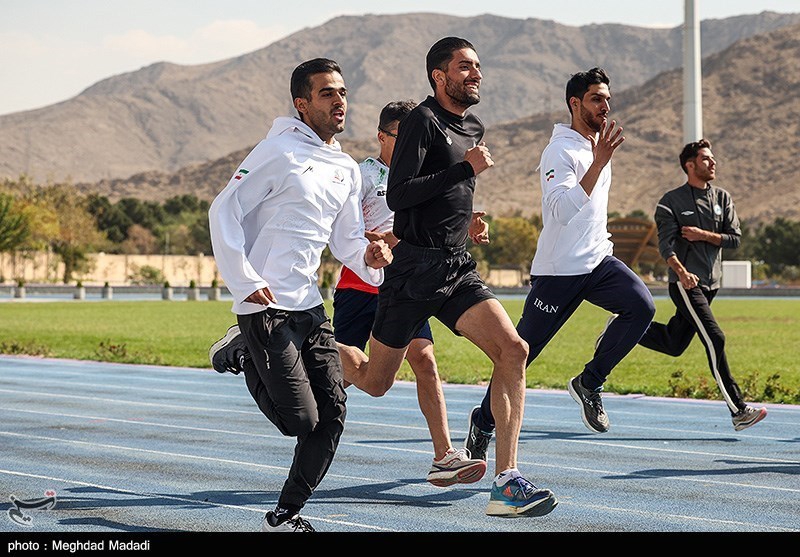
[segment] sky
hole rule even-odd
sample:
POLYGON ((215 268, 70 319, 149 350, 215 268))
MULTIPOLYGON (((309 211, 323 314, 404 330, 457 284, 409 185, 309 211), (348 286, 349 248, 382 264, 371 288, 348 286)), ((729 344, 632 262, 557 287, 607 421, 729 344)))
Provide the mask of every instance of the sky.
MULTIPOLYGON (((432 12, 468 17, 487 13, 519 19, 536 18, 577 26, 595 23, 617 23, 653 27, 674 27, 683 24, 685 0, 661 0, 655 3, 636 0, 613 0, 602 2, 595 0, 459 0, 406 0, 391 2, 380 0, 306 0, 302 2, 277 2, 273 0, 0 0, 0 114, 29 110, 67 100, 98 81, 117 74, 130 72, 160 61, 191 65, 226 59, 257 50, 304 28, 316 27, 339 15, 349 15, 432 12)), ((700 20, 771 11, 781 13, 800 13, 800 0, 696 0, 700 20)))

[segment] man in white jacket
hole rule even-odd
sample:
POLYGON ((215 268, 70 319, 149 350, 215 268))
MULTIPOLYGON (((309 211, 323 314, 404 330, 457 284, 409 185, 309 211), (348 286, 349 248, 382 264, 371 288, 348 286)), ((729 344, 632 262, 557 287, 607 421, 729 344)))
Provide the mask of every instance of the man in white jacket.
POLYGON ((321 255, 327 244, 334 256, 370 284, 379 285, 383 279, 382 268, 391 262, 391 252, 383 240, 366 240, 360 204, 360 171, 355 161, 342 151, 334 136, 344 130, 347 106, 346 89, 340 67, 334 61, 320 58, 301 63, 291 75, 291 93, 299 118, 277 117, 267 136, 249 154, 211 205, 209 216, 212 245, 218 269, 234 299, 232 311, 237 315, 238 328, 232 327, 220 344, 241 332, 251 357, 242 362, 248 389, 263 413, 285 435, 298 438, 293 461, 275 510, 267 513, 262 524, 262 531, 314 531, 310 524, 298 514, 332 463, 344 425, 346 411, 342 367, 333 334, 316 281, 321 255))
MULTIPOLYGON (((543 225, 531 269, 531 287, 516 331, 529 344, 528 367, 584 300, 607 310, 613 314, 596 345, 594 356, 568 384, 570 394, 580 406, 582 419, 588 429, 596 433, 607 432, 610 426, 600 395, 604 383, 614 367, 632 350, 647 329, 655 313, 653 298, 642 280, 623 263, 613 256, 613 246, 607 228, 608 199, 611 182, 611 157, 624 139, 621 127, 608 120, 610 101, 609 78, 602 68, 593 69, 573 75, 566 86, 566 101, 571 114, 571 125, 556 124, 550 142, 543 152, 539 168, 542 193, 542 213, 543 225)), ((474 408, 470 418, 470 438, 487 439, 495 427, 489 404, 491 384, 481 406, 474 408)))

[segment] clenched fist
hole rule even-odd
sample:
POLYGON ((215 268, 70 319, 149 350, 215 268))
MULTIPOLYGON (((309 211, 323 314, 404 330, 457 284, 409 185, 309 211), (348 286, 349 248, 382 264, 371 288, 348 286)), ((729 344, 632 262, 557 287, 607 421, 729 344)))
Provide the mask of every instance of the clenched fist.
POLYGON ((393 255, 391 250, 385 241, 381 240, 374 240, 368 246, 365 255, 365 261, 368 266, 375 269, 383 268, 392 262, 393 255))
POLYGON ((485 170, 493 166, 494 162, 489 151, 484 142, 481 142, 480 144, 466 151, 464 160, 470 163, 476 176, 485 170))

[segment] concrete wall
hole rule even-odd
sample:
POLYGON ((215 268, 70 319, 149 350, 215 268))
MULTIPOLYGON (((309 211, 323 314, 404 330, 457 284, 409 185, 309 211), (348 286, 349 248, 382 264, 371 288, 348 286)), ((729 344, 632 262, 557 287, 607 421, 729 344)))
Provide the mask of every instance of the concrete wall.
MULTIPOLYGON (((102 285, 107 282, 112 286, 123 286, 132 284, 130 277, 136 274, 137 270, 147 266, 157 269, 172 286, 187 286, 192 279, 199 286, 209 286, 215 278, 221 286, 225 284, 219 276, 214 258, 210 255, 185 256, 179 255, 124 255, 97 253, 89 255, 89 271, 82 276, 76 274, 74 281, 80 279, 85 286, 102 285)), ((56 255, 50 252, 31 252, 24 254, 0 254, 0 277, 4 278, 6 283, 15 282, 17 278, 23 278, 26 284, 48 283, 57 284, 62 283, 63 265, 56 255)), ((492 286, 503 287, 515 287, 522 286, 529 276, 518 269, 491 269, 485 275, 486 282, 492 286)), ((323 266, 338 277, 339 264, 323 266)))

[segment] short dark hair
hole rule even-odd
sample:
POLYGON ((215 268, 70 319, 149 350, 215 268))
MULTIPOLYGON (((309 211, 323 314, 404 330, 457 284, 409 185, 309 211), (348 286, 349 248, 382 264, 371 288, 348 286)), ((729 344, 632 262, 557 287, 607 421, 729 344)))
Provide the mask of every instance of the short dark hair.
POLYGON ((331 73, 335 72, 342 74, 341 68, 335 61, 324 58, 316 58, 304 62, 297 66, 294 70, 291 77, 290 90, 292 97, 292 101, 297 98, 302 98, 310 100, 312 91, 311 76, 320 73, 331 73))
POLYGON ((680 165, 684 172, 688 175, 688 172, 686 168, 686 163, 690 160, 696 158, 700 150, 704 148, 711 149, 711 142, 706 139, 700 139, 700 140, 686 144, 683 148, 679 156, 680 165))
POLYGON ((445 37, 436 42, 430 49, 426 57, 426 67, 428 80, 434 91, 436 90, 435 81, 432 76, 433 69, 440 69, 446 72, 447 66, 453 57, 453 51, 469 48, 477 52, 475 48, 470 42, 465 39, 456 37, 445 37))
POLYGON ((394 101, 387 104, 382 110, 380 114, 378 128, 381 130, 386 131, 389 125, 395 121, 401 121, 416 107, 417 103, 412 100, 407 100, 403 101, 394 101))
POLYGON ((589 89, 591 85, 604 83, 602 84, 610 85, 610 79, 605 70, 596 67, 587 71, 574 74, 569 80, 566 86, 566 103, 571 113, 570 98, 575 97, 581 100, 589 89))

